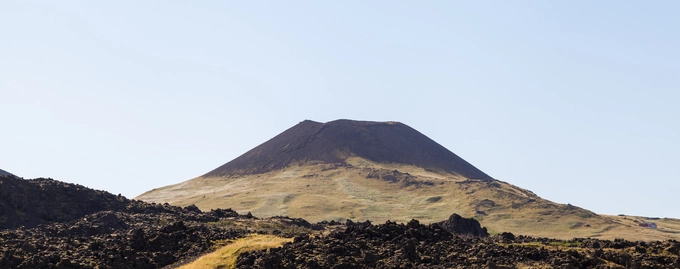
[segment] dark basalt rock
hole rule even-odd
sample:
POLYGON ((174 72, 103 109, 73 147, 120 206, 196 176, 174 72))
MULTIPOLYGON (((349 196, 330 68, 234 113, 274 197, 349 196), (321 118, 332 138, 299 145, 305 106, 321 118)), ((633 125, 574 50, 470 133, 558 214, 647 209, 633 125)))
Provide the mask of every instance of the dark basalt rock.
POLYGON ((470 218, 464 218, 457 214, 452 214, 447 221, 437 223, 442 227, 448 231, 455 234, 464 235, 470 235, 480 237, 488 237, 489 235, 486 228, 482 228, 480 224, 477 220, 470 218))
POLYGON ((139 201, 129 201, 126 207, 118 211, 102 211, 66 222, 55 222, 48 224, 41 224, 34 228, 23 228, 0 231, 0 268, 160 268, 204 253, 210 249, 210 245, 214 240, 231 239, 244 236, 244 230, 223 229, 206 223, 219 221, 221 216, 238 214, 231 210, 214 210, 208 213, 203 213, 194 207, 181 208, 167 205, 149 204, 139 201))
POLYGON ((517 268, 520 263, 523 267, 558 268, 676 268, 680 262, 677 253, 669 253, 667 249, 673 249, 678 242, 672 240, 663 242, 632 242, 619 240, 613 241, 590 239, 576 239, 569 241, 521 236, 517 236, 507 233, 485 238, 474 236, 452 234, 438 224, 422 225, 415 219, 406 224, 398 224, 390 221, 380 225, 365 224, 348 226, 344 232, 334 232, 325 237, 296 237, 294 242, 275 249, 242 253, 237 260, 237 268, 269 268, 273 269, 286 268, 517 268), (627 250, 602 249, 603 246, 613 246, 617 244, 632 246, 627 250), (634 250, 635 246, 646 249, 644 254, 634 250), (564 247, 552 247, 556 245, 564 247))
POLYGON ((204 253, 210 249, 211 243, 216 240, 231 239, 243 236, 246 231, 228 230, 209 224, 228 217, 247 218, 230 209, 217 209, 204 214, 194 205, 183 208, 167 205, 153 204, 128 199, 122 196, 50 179, 25 180, 11 175, 0 176, 0 244, 0 268, 160 268, 204 253))
POLYGON ((23 226, 29 228, 52 222, 64 222, 83 217, 88 214, 106 210, 120 210, 126 208, 130 201, 125 197, 102 191, 90 189, 80 185, 67 183, 47 178, 42 178, 27 180, 11 175, 0 175, 0 230, 16 228, 23 226))

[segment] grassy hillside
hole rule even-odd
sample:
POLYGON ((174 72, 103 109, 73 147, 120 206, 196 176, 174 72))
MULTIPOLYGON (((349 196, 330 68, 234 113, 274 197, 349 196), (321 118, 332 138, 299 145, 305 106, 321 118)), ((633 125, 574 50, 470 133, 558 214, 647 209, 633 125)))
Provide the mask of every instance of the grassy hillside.
POLYGON ((351 158, 344 164, 331 165, 325 164, 289 167, 283 170, 262 174, 237 177, 201 177, 185 182, 150 191, 136 198, 145 201, 167 203, 183 206, 195 204, 204 211, 213 208, 232 208, 242 214, 249 212, 258 217, 281 215, 303 218, 311 222, 326 220, 344 220, 382 222, 387 220, 406 222, 414 218, 426 223, 442 221, 454 213, 479 220, 492 234, 507 231, 517 234, 566 239, 578 237, 589 237, 605 239, 623 238, 631 240, 651 240, 680 239, 680 221, 671 219, 655 220, 660 229, 641 228, 637 224, 642 218, 616 216, 602 216, 575 206, 554 203, 541 198, 529 191, 498 180, 470 180, 460 176, 429 171, 413 166, 377 164, 358 158, 351 158))

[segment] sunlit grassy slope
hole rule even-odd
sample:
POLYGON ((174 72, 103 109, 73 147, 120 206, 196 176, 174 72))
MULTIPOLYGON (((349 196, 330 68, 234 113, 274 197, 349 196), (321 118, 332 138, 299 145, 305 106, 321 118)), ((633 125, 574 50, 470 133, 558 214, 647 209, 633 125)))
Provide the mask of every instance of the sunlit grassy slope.
POLYGON ((270 173, 238 177, 210 178, 201 177, 178 184, 152 190, 136 198, 146 201, 173 204, 183 206, 193 204, 204 210, 215 208, 231 208, 241 213, 251 212, 258 217, 281 215, 303 218, 311 222, 350 219, 356 221, 369 220, 378 224, 388 220, 404 222, 414 218, 426 223, 442 221, 454 213, 477 219, 492 233, 507 231, 518 234, 565 239, 577 237, 591 237, 604 239, 623 238, 631 240, 647 240, 680 239, 680 220, 670 219, 655 220, 660 229, 641 228, 636 223, 644 218, 599 215, 575 206, 554 203, 539 197, 530 191, 496 180, 487 181, 470 179, 455 175, 426 170, 413 166, 378 164, 357 158, 348 160, 349 165, 320 165, 296 166, 270 173))
POLYGON ((226 245, 220 248, 215 251, 200 257, 196 260, 188 264, 179 267, 179 269, 219 269, 235 268, 235 263, 240 253, 250 251, 261 250, 278 247, 287 242, 291 242, 292 239, 278 237, 271 235, 265 235, 253 234, 246 237, 230 242, 226 242, 226 245))

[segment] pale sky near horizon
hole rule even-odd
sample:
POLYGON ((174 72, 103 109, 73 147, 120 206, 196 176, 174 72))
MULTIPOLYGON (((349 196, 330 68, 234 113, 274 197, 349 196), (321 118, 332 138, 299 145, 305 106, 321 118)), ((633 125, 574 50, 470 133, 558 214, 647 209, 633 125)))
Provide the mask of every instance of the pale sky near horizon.
POLYGON ((134 197, 150 189, 188 180, 212 170, 305 119, 322 122, 344 119, 403 122, 423 133, 493 177, 529 190, 557 203, 568 203, 601 213, 680 218, 680 16, 680 1, 667 1, 275 1, 1 1, 0 10, 0 168, 25 178, 47 177, 134 197))

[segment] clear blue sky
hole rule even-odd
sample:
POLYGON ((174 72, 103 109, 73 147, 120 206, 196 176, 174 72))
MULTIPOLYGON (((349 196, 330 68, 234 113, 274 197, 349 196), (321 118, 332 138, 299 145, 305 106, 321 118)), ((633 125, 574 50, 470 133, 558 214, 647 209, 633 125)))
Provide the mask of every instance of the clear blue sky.
POLYGON ((227 162, 306 118, 322 122, 343 118, 362 120, 399 121, 414 127, 495 178, 531 190, 548 200, 576 205, 599 213, 639 215, 680 218, 680 1, 284 1, 2 1, 0 11, 0 168, 27 178, 48 177, 134 197, 150 189, 191 179, 227 162))

